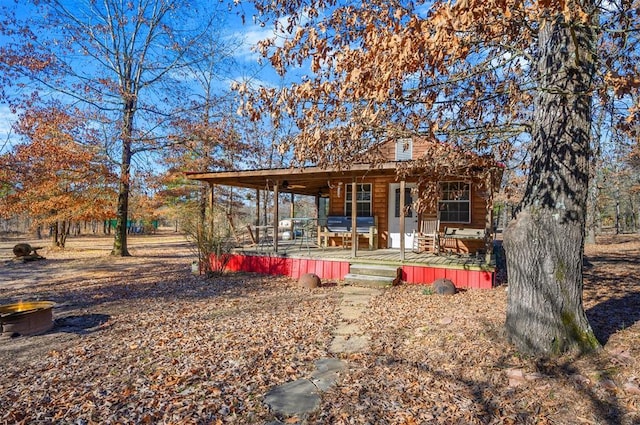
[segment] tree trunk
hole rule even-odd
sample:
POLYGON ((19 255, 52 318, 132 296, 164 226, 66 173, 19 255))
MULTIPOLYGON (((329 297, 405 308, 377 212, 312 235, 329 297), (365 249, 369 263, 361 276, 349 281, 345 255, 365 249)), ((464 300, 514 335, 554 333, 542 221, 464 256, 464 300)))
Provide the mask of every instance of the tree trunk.
POLYGON ((132 153, 131 149, 132 141, 134 111, 135 105, 133 101, 126 102, 124 110, 122 136, 122 153, 120 177, 118 200, 117 206, 115 235, 114 240, 114 245, 111 254, 115 256, 130 256, 127 245, 127 229, 128 207, 130 188, 130 169, 132 153))
POLYGON ((588 199, 587 201, 586 234, 586 244, 596 244, 596 237, 599 211, 598 210, 598 201, 600 190, 598 186, 599 180, 599 173, 593 170, 597 165, 592 161, 592 168, 591 181, 589 185, 588 199))
POLYGON ((66 222, 68 221, 64 220, 61 223, 61 227, 59 233, 58 241, 58 245, 59 247, 64 249, 66 244, 66 240, 70 230, 71 224, 71 222, 66 222))
POLYGON ((208 197, 207 186, 203 185, 200 187, 199 208, 199 223, 204 229, 206 226, 206 214, 208 197))
POLYGON ((52 242, 52 246, 58 246, 58 223, 56 222, 50 225, 50 235, 52 242))
POLYGON ((631 216, 631 232, 635 233, 636 229, 636 221, 635 207, 634 203, 633 196, 629 195, 629 213, 631 216))
POLYGON ((532 136, 532 156, 525 194, 515 218, 507 227, 504 240, 509 282, 506 328, 509 339, 522 352, 538 355, 560 354, 574 347, 587 352, 599 347, 585 314, 582 300, 583 282, 582 267, 589 166, 592 79, 594 75, 594 55, 595 35, 590 27, 580 22, 565 23, 563 15, 559 13, 550 17, 540 25, 537 68, 539 86, 535 96, 532 136))
POLYGON ((617 235, 621 233, 620 228, 620 208, 619 195, 619 191, 616 192, 615 211, 615 234, 617 235))
POLYGON ((590 167, 588 196, 587 203, 586 230, 586 244, 595 244, 599 220, 599 215, 598 200, 600 196, 600 185, 602 181, 602 172, 599 164, 601 160, 601 146, 600 141, 602 137, 602 129, 604 126, 604 122, 607 117, 607 108, 602 108, 594 127, 594 132, 592 140, 593 145, 591 150, 590 167))

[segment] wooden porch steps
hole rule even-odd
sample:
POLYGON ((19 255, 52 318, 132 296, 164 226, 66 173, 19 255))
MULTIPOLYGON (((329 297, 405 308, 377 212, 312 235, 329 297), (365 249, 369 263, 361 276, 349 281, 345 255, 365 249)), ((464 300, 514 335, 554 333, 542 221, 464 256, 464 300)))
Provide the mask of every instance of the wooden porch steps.
POLYGON ((362 286, 376 288, 383 288, 392 286, 395 280, 398 276, 399 267, 371 264, 350 264, 349 273, 344 276, 344 283, 356 286, 362 286))

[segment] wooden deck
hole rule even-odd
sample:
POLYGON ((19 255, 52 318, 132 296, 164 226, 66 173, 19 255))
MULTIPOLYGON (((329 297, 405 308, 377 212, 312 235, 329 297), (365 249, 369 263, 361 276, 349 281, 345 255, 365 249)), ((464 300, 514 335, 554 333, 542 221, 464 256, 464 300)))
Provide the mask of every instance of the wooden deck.
POLYGON ((246 255, 277 256, 296 258, 320 259, 330 261, 347 261, 353 263, 364 263, 398 265, 426 265, 444 268, 481 270, 495 270, 495 260, 487 265, 484 260, 484 255, 479 256, 463 254, 448 254, 444 253, 437 255, 430 253, 416 253, 406 249, 404 262, 400 260, 400 249, 357 250, 356 258, 352 256, 351 248, 345 249, 337 247, 320 248, 314 245, 305 246, 298 243, 290 243, 279 241, 278 254, 275 254, 272 247, 260 247, 250 246, 234 249, 233 253, 246 255))
MULTIPOLYGON (((354 258, 351 249, 333 248, 320 248, 315 245, 297 241, 279 241, 278 253, 275 253, 271 245, 236 248, 228 258, 227 270, 256 272, 275 275, 285 275, 298 279, 303 273, 314 273, 323 279, 343 279, 352 264, 373 264, 394 266, 402 269, 403 280, 407 283, 428 284, 439 278, 449 278, 459 287, 487 289, 493 287, 496 268, 494 260, 488 264, 484 262, 484 256, 445 254, 438 255, 406 251, 404 261, 400 261, 400 249, 358 250, 354 258)), ((218 262, 214 256, 213 261, 218 262)))

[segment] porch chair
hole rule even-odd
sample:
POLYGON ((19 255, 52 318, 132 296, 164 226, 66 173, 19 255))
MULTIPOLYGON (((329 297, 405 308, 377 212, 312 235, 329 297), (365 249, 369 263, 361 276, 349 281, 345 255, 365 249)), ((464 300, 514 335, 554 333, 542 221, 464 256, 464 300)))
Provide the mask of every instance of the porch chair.
POLYGON ((419 230, 414 233, 413 242, 413 252, 418 253, 426 252, 439 253, 439 220, 437 216, 429 216, 425 215, 420 218, 419 223, 419 230))

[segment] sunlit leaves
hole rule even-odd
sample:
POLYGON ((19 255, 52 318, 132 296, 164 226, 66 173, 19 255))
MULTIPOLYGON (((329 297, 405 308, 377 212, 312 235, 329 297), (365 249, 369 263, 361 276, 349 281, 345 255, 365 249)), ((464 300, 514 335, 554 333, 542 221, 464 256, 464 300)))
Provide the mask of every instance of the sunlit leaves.
POLYGON ((0 77, 8 89, 3 93, 17 110, 40 104, 41 98, 47 96, 67 105, 79 106, 85 118, 93 120, 93 126, 102 130, 104 151, 120 169, 118 206, 115 212, 118 220, 114 253, 126 255, 126 221, 132 168, 137 164, 131 160, 141 153, 159 150, 173 142, 169 137, 171 121, 184 112, 187 86, 182 78, 187 63, 198 62, 193 58, 186 60, 187 53, 209 30, 211 15, 206 12, 194 17, 190 3, 181 0, 127 1, 96 1, 23 0, 1 5, 7 18, 0 27, 0 34, 8 39, 0 55, 0 77))
MULTIPOLYGON (((602 25, 601 42, 594 52, 576 52, 576 55, 597 54, 608 60, 601 62, 615 72, 605 70, 599 75, 612 76, 600 80, 596 104, 607 97, 611 89, 618 97, 637 90, 637 31, 639 20, 637 1, 625 6, 613 2, 593 11, 577 1, 541 2, 510 0, 439 2, 375 1, 360 5, 351 3, 317 1, 310 4, 287 0, 264 2, 257 0, 257 7, 266 16, 292 23, 290 35, 280 46, 266 40, 259 49, 281 75, 305 65, 310 71, 307 78, 276 93, 269 89, 254 97, 245 92, 247 115, 255 119, 266 113, 276 122, 293 118, 301 132, 292 147, 298 159, 312 158, 320 164, 328 164, 353 155, 353 146, 372 145, 384 140, 410 135, 446 140, 468 149, 491 154, 503 160, 511 158, 515 149, 529 138, 532 115, 532 95, 540 86, 531 64, 537 50, 537 34, 544 16, 557 12, 576 25, 584 25, 594 13, 599 14, 602 25), (329 148, 317 144, 319 131, 329 148), (350 136, 367 138, 368 142, 356 141, 350 136)), ((630 116, 621 110, 621 118, 630 116)))
POLYGON ((30 110, 23 114, 17 126, 17 132, 25 141, 15 146, 13 150, 0 157, 0 180, 11 189, 7 195, 0 198, 1 212, 6 216, 28 212, 39 226, 59 221, 101 219, 108 218, 114 202, 114 178, 105 157, 101 155, 93 133, 81 118, 74 117, 56 106, 30 110))

